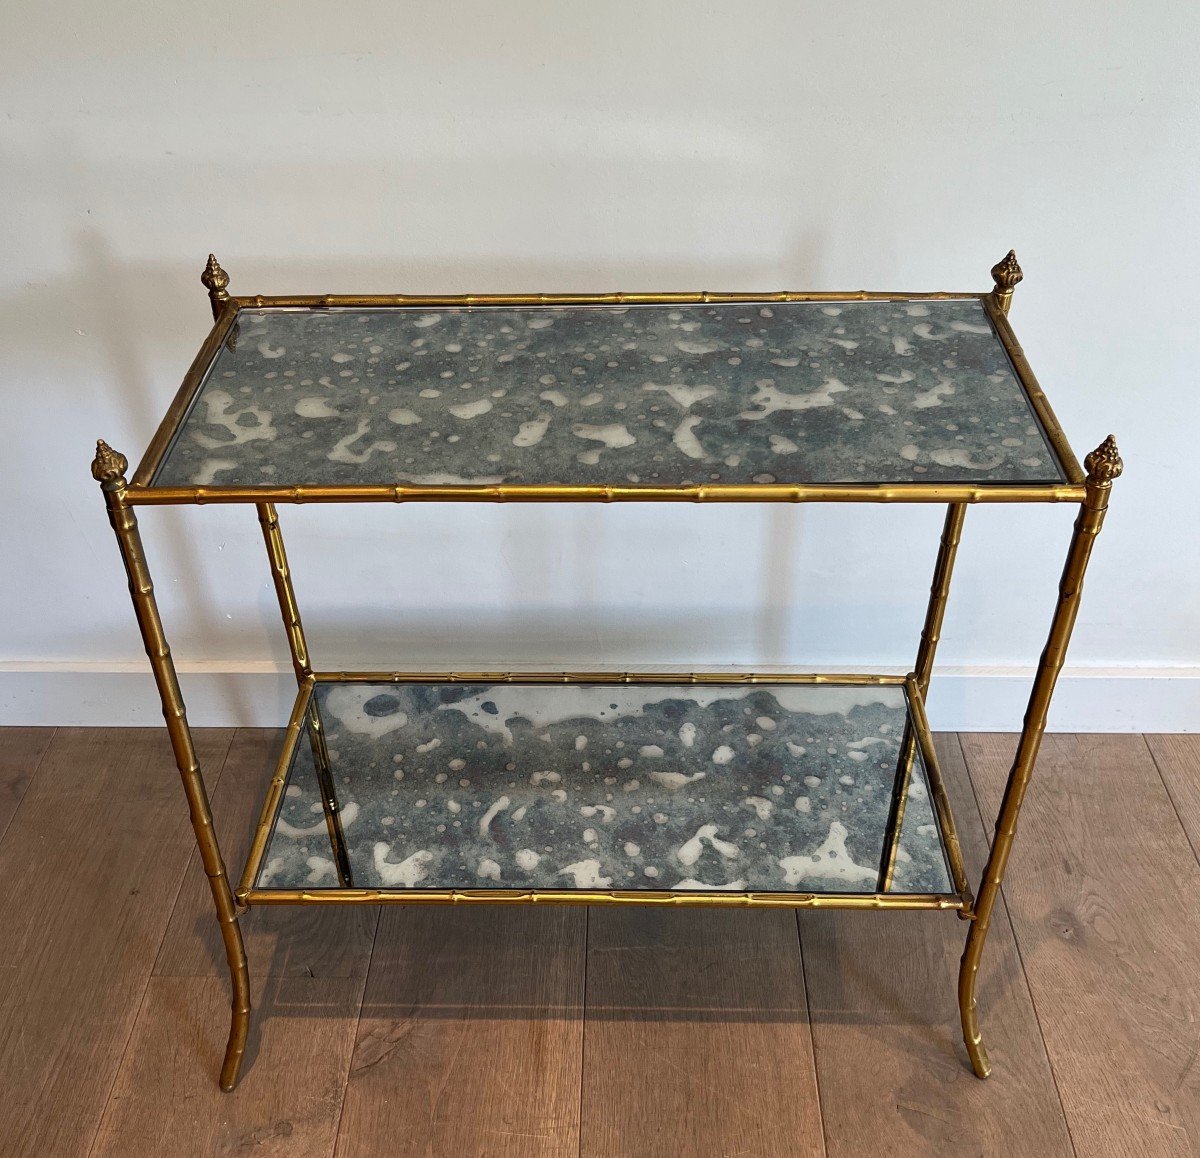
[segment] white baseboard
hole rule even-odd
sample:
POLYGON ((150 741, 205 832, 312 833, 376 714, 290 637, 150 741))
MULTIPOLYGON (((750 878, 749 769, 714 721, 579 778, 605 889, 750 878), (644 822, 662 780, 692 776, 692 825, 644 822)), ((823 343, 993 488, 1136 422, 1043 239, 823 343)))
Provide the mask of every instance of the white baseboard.
MULTIPOLYGON (((0 725, 119 726, 154 726, 162 724, 161 709, 145 662, 99 664, 0 662, 0 725)), ((1172 667, 1068 667, 1060 678, 1048 726, 1054 732, 1192 732, 1200 730, 1200 665, 1172 667)), ((178 669, 190 721, 195 726, 282 727, 288 716, 296 690, 290 666, 267 661, 235 663, 180 662, 178 669)), ((942 668, 932 682, 929 716, 934 729, 962 731, 1019 731, 1033 668, 965 666, 942 668)), ((666 671, 692 670, 678 665, 656 665, 647 670, 666 671)), ((561 670, 560 663, 525 670, 561 670)))

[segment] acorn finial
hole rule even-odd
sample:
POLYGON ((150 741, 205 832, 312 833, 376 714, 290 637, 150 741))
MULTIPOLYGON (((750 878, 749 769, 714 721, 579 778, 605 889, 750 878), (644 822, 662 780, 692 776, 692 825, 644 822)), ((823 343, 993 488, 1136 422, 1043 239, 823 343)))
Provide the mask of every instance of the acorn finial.
POLYGON ((1114 436, 1109 435, 1102 444, 1086 456, 1084 464, 1089 482, 1096 483, 1110 483, 1123 474, 1123 461, 1120 456, 1114 436))
POLYGON ((200 279, 208 292, 215 319, 223 302, 229 299, 229 294, 227 288, 229 284, 229 276, 220 265, 214 255, 210 253, 207 263, 200 279))
POLYGON ((1012 290, 1019 283, 1023 280, 1023 272, 1017 260, 1015 251, 1010 249, 1004 258, 990 269, 991 275, 998 289, 1012 290))
POLYGON ((128 467, 128 461, 125 456, 114 450, 104 440, 98 440, 95 457, 91 465, 92 476, 107 489, 125 485, 124 475, 128 467))
POLYGON ((1015 286, 1022 281, 1024 276, 1014 251, 1010 250, 1004 258, 990 270, 995 286, 992 297, 999 309, 1004 313, 1008 312, 1015 286))

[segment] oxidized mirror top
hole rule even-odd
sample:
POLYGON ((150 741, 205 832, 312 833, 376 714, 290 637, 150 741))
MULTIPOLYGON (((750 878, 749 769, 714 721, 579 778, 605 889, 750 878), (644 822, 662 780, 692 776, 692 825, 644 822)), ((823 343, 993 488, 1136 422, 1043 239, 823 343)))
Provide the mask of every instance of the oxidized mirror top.
POLYGON ((363 484, 687 485, 777 483, 1060 483, 1065 478, 997 333, 978 298, 909 301, 757 302, 644 305, 267 308, 244 308, 216 356, 151 485, 265 486, 363 484))

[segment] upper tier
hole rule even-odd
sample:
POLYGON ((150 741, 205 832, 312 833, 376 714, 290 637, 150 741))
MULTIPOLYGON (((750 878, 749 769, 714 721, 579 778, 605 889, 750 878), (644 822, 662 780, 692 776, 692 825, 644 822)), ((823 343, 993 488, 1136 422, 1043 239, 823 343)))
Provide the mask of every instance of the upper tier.
POLYGON ((978 297, 945 300, 744 302, 659 305, 243 308, 212 362, 153 479, 151 486, 446 485, 647 485, 999 483, 1059 485, 1067 480, 996 329, 978 297))

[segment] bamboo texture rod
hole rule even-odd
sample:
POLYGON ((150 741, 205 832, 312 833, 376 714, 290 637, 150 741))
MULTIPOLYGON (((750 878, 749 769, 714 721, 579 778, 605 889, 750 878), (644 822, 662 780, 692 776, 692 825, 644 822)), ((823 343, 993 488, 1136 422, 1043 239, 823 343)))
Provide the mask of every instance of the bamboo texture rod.
POLYGON ((965 1043, 976 1075, 982 1079, 990 1074, 990 1065, 978 1026, 976 988, 980 960, 995 903, 1010 856, 1021 805, 1033 773, 1055 685, 1062 667, 1078 610, 1084 578, 1094 544, 1104 522, 1113 481, 1124 471, 1114 438, 1110 437, 1086 458, 1088 496, 1077 517, 1062 576, 1050 632, 1037 669, 1014 761, 1007 781, 989 855, 974 908, 974 916, 960 964, 959 1003, 965 1043))
POLYGON ((169 645, 166 640, 135 515, 124 501, 127 460, 100 440, 92 466, 92 475, 101 485, 126 572, 137 622, 158 690, 169 737, 183 785, 196 842, 211 891, 224 944, 232 985, 231 1024, 220 1080, 222 1090, 231 1090, 237 1081, 246 1044, 251 1009, 247 960, 238 921, 238 913, 214 830, 208 796, 195 750, 169 645))

